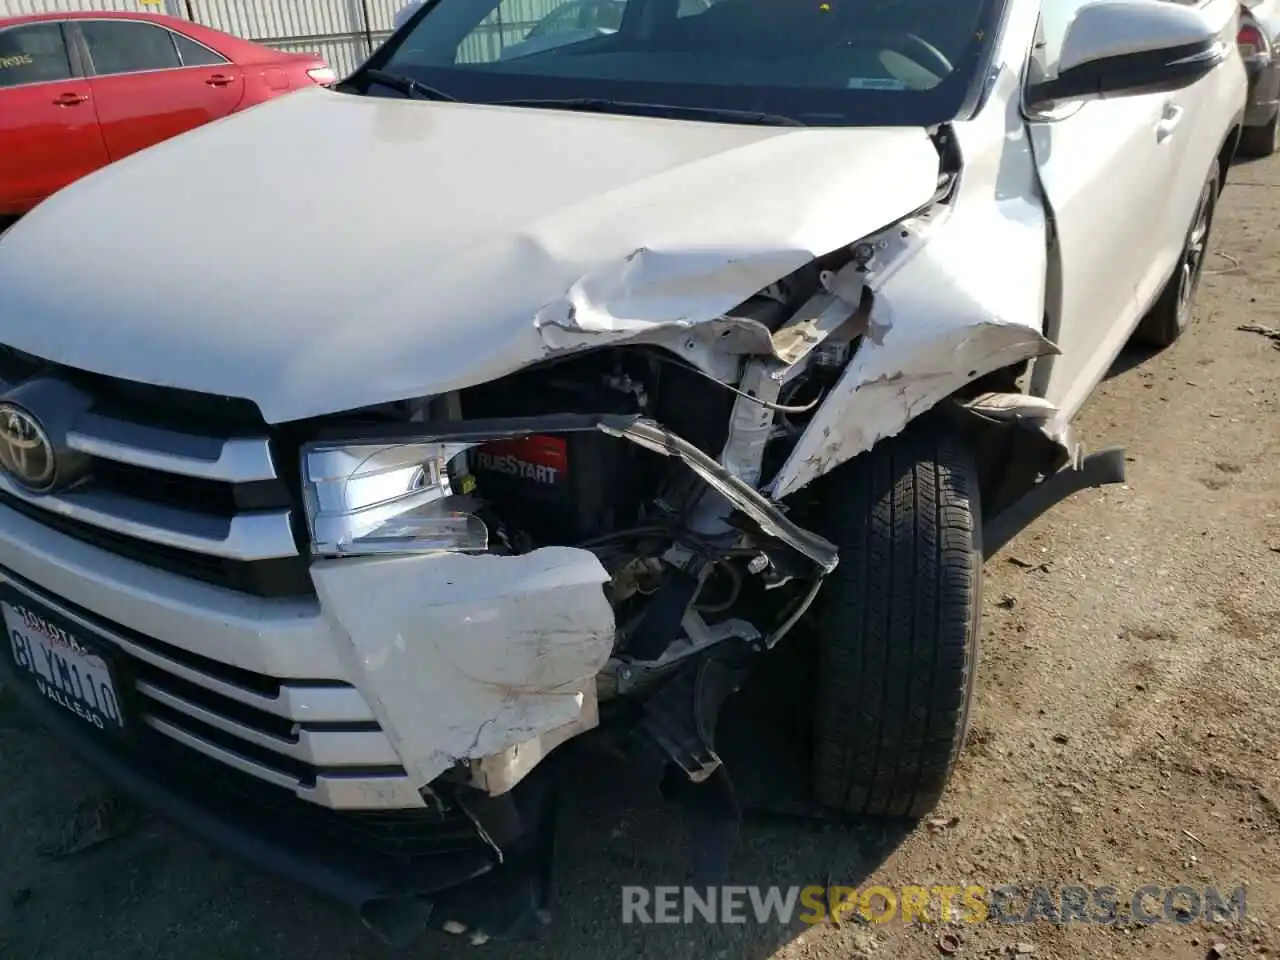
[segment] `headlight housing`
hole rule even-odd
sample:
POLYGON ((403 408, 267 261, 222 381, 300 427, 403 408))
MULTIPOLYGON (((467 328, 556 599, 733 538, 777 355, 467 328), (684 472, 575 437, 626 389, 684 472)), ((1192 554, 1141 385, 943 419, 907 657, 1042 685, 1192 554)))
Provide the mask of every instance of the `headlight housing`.
POLYGON ((471 480, 458 457, 475 444, 415 443, 317 443, 305 445, 302 452, 303 495, 313 555, 339 556, 449 551, 484 552, 488 546, 488 531, 484 522, 472 512, 476 505, 469 496, 471 480))

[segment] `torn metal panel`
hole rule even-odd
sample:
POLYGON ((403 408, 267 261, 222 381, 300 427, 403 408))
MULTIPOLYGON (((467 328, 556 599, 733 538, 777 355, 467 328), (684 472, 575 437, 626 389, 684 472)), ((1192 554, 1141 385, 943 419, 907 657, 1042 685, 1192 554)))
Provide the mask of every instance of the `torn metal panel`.
POLYGON ((552 353, 571 352, 615 340, 664 347, 714 378, 736 383, 743 356, 769 357, 787 366, 797 365, 836 332, 849 327, 858 314, 866 277, 860 262, 822 275, 822 287, 776 332, 757 320, 725 314, 766 285, 759 279, 771 275, 776 281, 812 261, 813 255, 774 254, 752 259, 738 253, 671 255, 641 249, 606 270, 580 279, 565 299, 546 306, 535 315, 535 324, 552 353), (727 282, 751 268, 754 281, 741 283, 727 282), (585 315, 581 310, 594 302, 596 307, 585 315), (584 325, 584 315, 595 318, 584 325))
POLYGON ((573 349, 591 344, 591 334, 617 334, 632 336, 649 332, 655 327, 687 327, 719 317, 746 297, 726 301, 726 291, 747 290, 751 293, 807 264, 814 255, 806 250, 715 250, 659 251, 640 247, 619 260, 610 261, 576 279, 563 297, 544 306, 534 314, 534 324, 552 350, 573 349))
MULTIPOLYGON (((550 547, 519 556, 441 554, 319 562, 311 568, 324 610, 350 641, 358 684, 415 783, 426 785, 457 762, 497 755, 564 727, 593 721, 596 677, 613 651, 615 619, 602 587, 610 577, 593 553, 572 548, 550 547)), ((509 780, 519 771, 507 770, 509 780)))
POLYGON ((1058 352, 1041 332, 1044 301, 1045 251, 1042 220, 1008 217, 989 201, 971 213, 958 210, 934 223, 913 220, 888 232, 866 281, 874 296, 867 332, 851 361, 775 478, 770 491, 775 499, 787 496, 877 443, 900 432, 909 422, 978 377, 1026 359, 1058 352), (973 236, 987 237, 987 244, 974 244, 973 236))
POLYGON ((758 525, 764 533, 784 543, 812 561, 826 574, 834 570, 838 562, 838 551, 828 540, 795 524, 747 482, 731 474, 713 459, 691 444, 652 421, 640 418, 601 417, 601 427, 605 432, 624 437, 663 455, 676 455, 708 484, 758 525))
MULTIPOLYGON (((1048 234, 1035 165, 1018 96, 1023 77, 1006 65, 989 78, 1001 109, 982 110, 969 120, 949 124, 942 130, 964 163, 948 201, 869 240, 874 252, 866 283, 873 296, 869 327, 836 389, 830 394, 771 485, 772 495, 783 497, 905 427, 911 419, 987 372, 1031 358, 1057 354, 1058 348, 1043 336, 1048 234)), ((1036 9, 1013 5, 1008 15, 1032 30, 1036 9)), ((1005 32, 1001 42, 1015 45, 1020 64, 1026 30, 1005 32)))

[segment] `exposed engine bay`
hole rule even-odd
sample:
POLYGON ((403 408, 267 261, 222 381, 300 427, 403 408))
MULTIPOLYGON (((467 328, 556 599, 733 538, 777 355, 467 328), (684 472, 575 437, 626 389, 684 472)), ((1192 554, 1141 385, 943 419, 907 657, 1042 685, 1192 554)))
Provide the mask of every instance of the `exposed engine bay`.
MULTIPOLYGON (((596 554, 612 578, 606 590, 619 623, 615 655, 600 683, 601 698, 637 693, 651 687, 684 660, 726 640, 757 644, 776 631, 822 569, 790 558, 770 559, 771 547, 685 463, 599 431, 535 435, 478 445, 467 456, 468 485, 494 514, 499 543, 517 553, 548 545, 578 546, 596 554)), ((618 348, 534 370, 461 394, 463 416, 495 417, 516 408, 530 415, 599 414, 645 418, 718 461, 729 439, 736 394, 659 350, 618 348)), ((794 412, 774 412, 766 458, 775 470, 804 420, 803 407, 833 383, 839 368, 825 365, 790 383, 779 406, 794 412)), ((764 480, 770 465, 762 463, 764 480)))
MULTIPOLYGON (((859 273, 871 251, 845 250, 840 274, 816 263, 748 300, 726 321, 759 331, 775 349, 738 355, 738 376, 723 381, 664 346, 643 344, 609 347, 544 362, 492 382, 443 395, 362 412, 357 421, 325 428, 324 437, 385 437, 389 444, 432 441, 448 451, 447 503, 483 524, 483 537, 470 548, 476 556, 522 558, 568 548, 594 557, 607 580, 599 586, 612 612, 606 655, 598 659, 577 723, 566 736, 597 726, 619 729, 662 770, 681 770, 687 783, 703 783, 722 766, 713 741, 719 707, 745 676, 750 658, 781 641, 809 609, 825 576, 837 565, 836 549, 808 526, 805 494, 777 504, 762 491, 790 453, 822 399, 837 382, 867 324, 859 273)), ((489 725, 459 747, 437 747, 472 769, 472 785, 499 794, 517 784, 531 768, 511 760, 500 773, 485 772, 489 746, 518 751, 518 744, 480 742, 489 725)), ((458 711, 477 710, 468 723, 477 722, 482 712, 474 697, 458 711)), ((406 713, 388 727, 412 726, 406 713)), ((424 780, 441 765, 421 769, 424 780)), ((552 750, 559 737, 539 747, 552 750)), ((517 637, 494 643, 521 644, 517 637)))
MULTIPOLYGON (((488 554, 522 555, 543 547, 576 547, 594 553, 610 577, 605 590, 618 624, 613 654, 599 680, 600 701, 651 691, 685 662, 720 645, 763 648, 779 641, 813 600, 823 576, 835 566, 835 549, 788 514, 802 511, 802 497, 784 509, 760 493, 786 458, 824 396, 835 385, 866 323, 862 304, 853 251, 841 252, 848 269, 840 275, 814 264, 748 301, 729 320, 771 333, 783 356, 743 356, 736 388, 662 347, 643 345, 606 348, 540 364, 493 382, 434 398, 365 412, 395 434, 422 431, 466 448, 449 462, 449 488, 485 523, 488 554)), ((717 763, 708 744, 698 757, 675 758, 693 777, 705 777, 717 763)))

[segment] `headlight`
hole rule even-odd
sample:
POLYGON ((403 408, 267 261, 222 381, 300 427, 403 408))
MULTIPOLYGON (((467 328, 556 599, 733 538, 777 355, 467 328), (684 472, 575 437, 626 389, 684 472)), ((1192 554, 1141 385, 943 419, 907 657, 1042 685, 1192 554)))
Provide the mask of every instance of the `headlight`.
POLYGON ((472 444, 414 443, 389 445, 385 443, 349 444, 310 444, 303 448, 302 463, 304 501, 313 553, 324 556, 449 551, 486 551, 489 533, 483 521, 468 510, 475 507, 464 479, 455 492, 450 464, 472 444))

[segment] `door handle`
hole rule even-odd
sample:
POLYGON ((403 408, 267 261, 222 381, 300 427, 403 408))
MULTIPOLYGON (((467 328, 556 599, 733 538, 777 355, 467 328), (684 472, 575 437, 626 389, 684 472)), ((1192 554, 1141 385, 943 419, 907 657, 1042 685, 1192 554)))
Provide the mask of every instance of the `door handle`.
POLYGON ((89 97, 83 94, 69 93, 63 93, 54 99, 53 104, 66 107, 79 105, 88 101, 89 97))
POLYGON ((1165 106, 1161 119, 1156 126, 1156 137, 1157 143, 1161 143, 1168 139, 1175 131, 1185 112, 1184 108, 1172 102, 1167 102, 1165 106))
POLYGON ((219 87, 227 86, 235 82, 233 77, 221 74, 216 74, 205 80, 209 86, 219 87))

